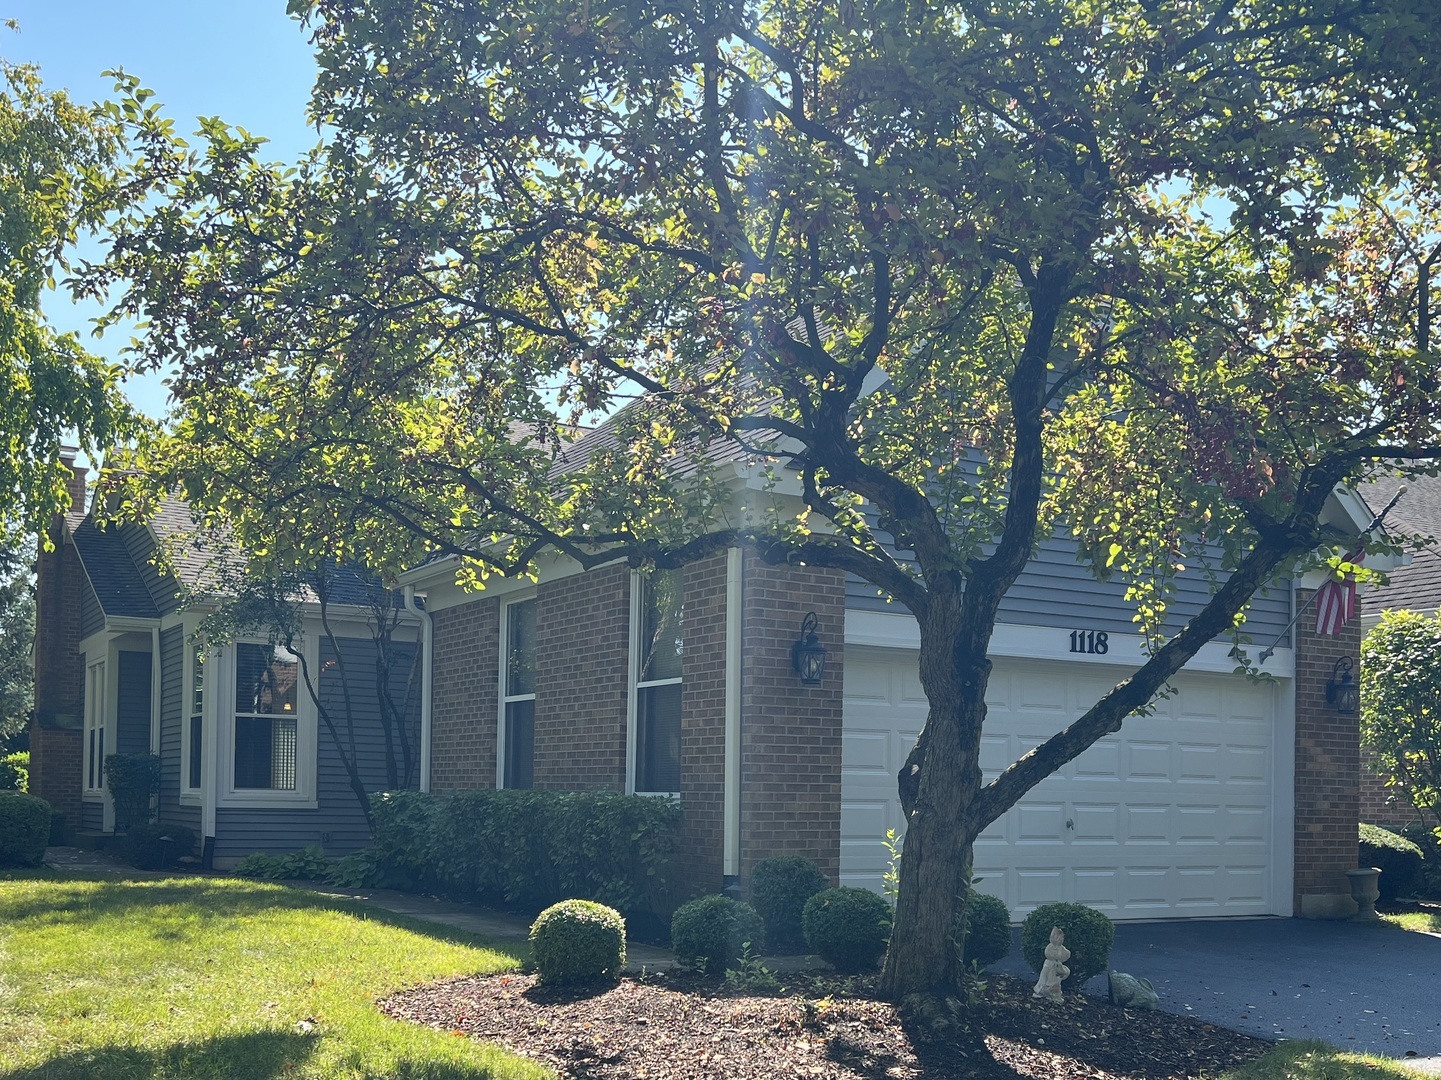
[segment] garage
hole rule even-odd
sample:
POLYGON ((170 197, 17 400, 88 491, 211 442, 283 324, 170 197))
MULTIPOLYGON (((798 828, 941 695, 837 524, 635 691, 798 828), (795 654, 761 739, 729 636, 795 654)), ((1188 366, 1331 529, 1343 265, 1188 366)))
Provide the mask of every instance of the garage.
MULTIPOLYGON (((1017 919, 1040 904, 1057 900, 1085 903, 1117 920, 1291 913, 1291 734, 1277 703, 1284 700, 1280 684, 1219 673, 1187 672, 1150 717, 1135 717, 1031 792, 979 838, 974 859, 978 888, 1002 897, 1017 919)), ((841 883, 879 890, 888 859, 884 838, 888 829, 903 831, 895 778, 925 719, 926 705, 911 649, 848 648, 845 660, 842 770, 841 883)), ((989 718, 981 749, 986 780, 1076 717, 1125 674, 1126 668, 1103 664, 997 657, 988 692, 989 718)))

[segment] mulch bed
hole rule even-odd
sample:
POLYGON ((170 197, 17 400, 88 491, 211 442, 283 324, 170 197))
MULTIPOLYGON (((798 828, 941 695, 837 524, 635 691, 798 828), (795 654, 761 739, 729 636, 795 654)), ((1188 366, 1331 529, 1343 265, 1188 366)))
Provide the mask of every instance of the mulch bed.
POLYGON ((1197 1021, 1161 1013, 1126 1010, 1076 994, 1059 1004, 1032 999, 1029 985, 1005 976, 989 976, 985 994, 969 1016, 969 1029, 943 1031, 944 1021, 903 1021, 892 1004, 874 999, 865 981, 790 975, 781 991, 771 994, 732 993, 685 973, 666 973, 585 990, 544 988, 530 975, 460 978, 396 993, 378 1003, 386 1014, 469 1037, 495 1042, 577 1080, 772 1080, 778 1076, 835 1080, 1014 1080, 1020 1076, 1037 1080, 1172 1080, 1213 1076, 1261 1056, 1272 1044, 1197 1021))

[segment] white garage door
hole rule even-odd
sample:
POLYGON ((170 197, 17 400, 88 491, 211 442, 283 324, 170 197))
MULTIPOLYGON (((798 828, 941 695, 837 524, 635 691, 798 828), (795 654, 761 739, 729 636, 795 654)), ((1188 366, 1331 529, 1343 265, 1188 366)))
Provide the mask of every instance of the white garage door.
MULTIPOLYGON (((980 837, 975 849, 975 872, 982 890, 1002 897, 1016 917, 1055 899, 1084 903, 1119 919, 1272 913, 1272 806, 1274 685, 1254 684, 1237 676, 1189 674, 1177 678, 1175 695, 1159 702, 1155 716, 1134 718, 1033 790, 980 837)), ((846 655, 841 844, 842 883, 878 889, 888 858, 883 840, 888 829, 903 831, 895 777, 925 719, 926 705, 911 651, 854 648, 846 655)), ((988 689, 989 714, 980 757, 986 780, 1079 715, 1125 673, 1101 666, 997 659, 988 689)))

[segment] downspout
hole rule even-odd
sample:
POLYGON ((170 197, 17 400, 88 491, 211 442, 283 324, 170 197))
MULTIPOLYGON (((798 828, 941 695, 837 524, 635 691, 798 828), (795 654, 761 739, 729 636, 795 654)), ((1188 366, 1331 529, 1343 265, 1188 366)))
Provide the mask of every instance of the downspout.
POLYGON ((433 623, 429 613, 419 608, 415 601, 414 586, 406 585, 403 590, 405 608, 419 620, 421 632, 422 665, 421 688, 420 791, 430 792, 431 782, 433 640, 433 623))
POLYGON ((723 890, 727 895, 738 896, 740 892, 741 774, 742 669, 743 659, 742 643, 743 553, 741 547, 729 547, 727 551, 725 642, 723 813, 723 890))

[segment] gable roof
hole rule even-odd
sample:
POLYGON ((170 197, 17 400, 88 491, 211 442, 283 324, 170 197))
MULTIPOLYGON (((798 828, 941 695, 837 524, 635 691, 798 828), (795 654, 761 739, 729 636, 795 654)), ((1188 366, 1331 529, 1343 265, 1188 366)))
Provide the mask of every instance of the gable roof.
POLYGON ((121 534, 121 527, 100 528, 87 516, 73 528, 71 535, 94 594, 106 616, 156 619, 161 613, 121 534))
POLYGON ((1406 608, 1429 614, 1441 609, 1441 512, 1441 477, 1420 476, 1403 480, 1393 476, 1383 476, 1363 484, 1361 491, 1368 504, 1374 509, 1383 508, 1403 485, 1408 488, 1387 517, 1393 531, 1432 537, 1432 543, 1412 549, 1412 561, 1389 572, 1390 582, 1385 586, 1365 592, 1361 597, 1363 608, 1368 612, 1406 608))

